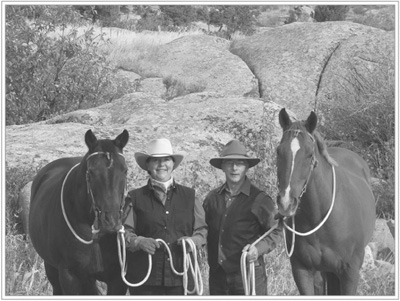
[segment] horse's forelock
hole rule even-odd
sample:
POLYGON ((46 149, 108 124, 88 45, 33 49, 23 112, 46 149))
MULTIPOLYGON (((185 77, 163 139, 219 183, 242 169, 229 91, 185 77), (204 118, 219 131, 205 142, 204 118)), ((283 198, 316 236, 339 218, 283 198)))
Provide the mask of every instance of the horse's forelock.
MULTIPOLYGON (((320 133, 316 130, 314 130, 313 133, 310 133, 314 138, 320 153, 328 162, 329 163, 334 166, 338 166, 338 163, 332 158, 328 152, 326 143, 320 133)), ((294 132, 297 130, 304 132, 309 132, 306 128, 304 122, 305 121, 295 121, 297 122, 293 122, 289 130, 294 132)))

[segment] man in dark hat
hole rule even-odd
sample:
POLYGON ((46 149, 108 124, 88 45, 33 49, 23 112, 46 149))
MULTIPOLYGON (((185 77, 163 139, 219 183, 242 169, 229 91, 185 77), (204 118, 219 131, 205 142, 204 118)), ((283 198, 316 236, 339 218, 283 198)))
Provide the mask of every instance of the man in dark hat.
POLYGON ((238 140, 232 140, 226 144, 221 153, 220 157, 211 159, 209 164, 225 172, 226 181, 223 185, 211 191, 207 196, 203 204, 208 228, 207 247, 208 245, 209 281, 210 295, 245 295, 242 279, 240 263, 243 248, 248 249, 247 258, 248 263, 254 262, 256 290, 256 295, 267 295, 267 280, 263 255, 268 253, 274 249, 281 236, 278 227, 254 246, 248 247, 267 231, 276 224, 274 217, 276 213, 276 208, 273 201, 268 195, 252 184, 246 175, 247 171, 259 163, 261 159, 249 157, 244 146, 238 140))

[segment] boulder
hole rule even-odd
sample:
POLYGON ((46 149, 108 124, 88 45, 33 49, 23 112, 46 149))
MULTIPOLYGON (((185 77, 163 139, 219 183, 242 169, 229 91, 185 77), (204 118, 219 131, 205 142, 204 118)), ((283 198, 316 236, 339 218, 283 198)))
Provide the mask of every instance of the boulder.
POLYGON ((363 271, 369 271, 375 269, 375 263, 373 254, 371 249, 369 245, 368 244, 365 248, 365 252, 364 259, 361 269, 363 271))
POLYGON ((168 43, 158 47, 156 54, 150 53, 142 59, 147 61, 146 68, 146 73, 155 74, 164 78, 170 77, 181 82, 185 85, 190 87, 193 92, 217 92, 228 95, 259 97, 257 80, 246 64, 238 57, 229 52, 229 41, 221 38, 204 35, 188 35, 179 38, 168 43))
POLYGON ((139 92, 143 92, 154 95, 160 98, 164 96, 167 91, 162 78, 148 78, 141 80, 138 89, 139 92))
MULTIPOLYGON (((232 42, 230 49, 232 53, 238 55, 247 64, 259 81, 260 96, 270 100, 290 109, 301 119, 305 119, 315 107, 316 96, 320 93, 322 77, 326 74, 325 69, 330 67, 333 73, 336 66, 330 59, 332 55, 337 53, 337 58, 344 55, 348 58, 346 51, 336 51, 353 39, 360 40, 364 38, 378 47, 383 37, 388 34, 382 30, 350 22, 336 22, 323 22, 293 23, 272 29, 263 33, 232 42)), ((362 53, 363 44, 356 43, 357 51, 350 52, 350 58, 362 53)))
POLYGON ((212 167, 209 163, 210 158, 218 156, 223 145, 235 137, 244 142, 250 153, 262 158, 262 162, 250 171, 249 176, 257 175, 258 183, 261 188, 273 194, 276 186, 274 173, 275 155, 275 148, 281 136, 281 129, 278 122, 278 112, 282 107, 273 103, 265 103, 258 99, 239 97, 221 97, 216 94, 206 92, 179 97, 168 102, 148 94, 137 92, 125 96, 111 103, 95 108, 68 113, 40 123, 6 126, 6 155, 8 168, 27 168, 36 169, 58 158, 73 156, 82 156, 88 151, 84 141, 84 133, 91 128, 98 138, 114 137, 126 129, 130 132, 130 139, 124 151, 128 164, 129 189, 137 188, 145 184, 148 174, 138 167, 134 159, 134 152, 145 150, 148 142, 153 139, 165 137, 170 139, 175 151, 185 151, 187 155, 181 165, 174 173, 178 182, 196 188, 198 197, 203 199, 210 189, 222 183, 224 178, 223 172, 212 167))
POLYGON ((393 237, 387 224, 387 221, 383 219, 377 219, 375 224, 375 228, 373 236, 371 242, 376 243, 377 253, 376 259, 379 260, 392 261, 394 257, 395 247, 395 242, 393 237))
MULTIPOLYGON (((373 30, 367 35, 357 35, 342 41, 332 53, 320 77, 320 81, 317 93, 316 103, 320 107, 332 104, 333 101, 337 101, 342 97, 337 97, 338 94, 353 95, 359 95, 363 87, 374 87, 377 89, 369 88, 376 91, 381 87, 385 89, 387 85, 380 84, 388 81, 388 75, 391 75, 394 81, 395 63, 395 31, 389 32, 377 30, 373 30)), ((347 101, 350 97, 343 97, 347 101)))

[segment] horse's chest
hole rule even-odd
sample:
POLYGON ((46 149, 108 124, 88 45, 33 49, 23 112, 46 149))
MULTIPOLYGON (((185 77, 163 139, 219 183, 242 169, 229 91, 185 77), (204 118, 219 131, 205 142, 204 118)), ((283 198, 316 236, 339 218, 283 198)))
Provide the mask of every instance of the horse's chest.
POLYGON ((304 266, 309 269, 315 269, 319 270, 332 271, 337 269, 341 264, 342 258, 335 252, 332 249, 320 244, 317 242, 311 243, 306 241, 298 240, 296 248, 296 258, 299 259, 304 266))

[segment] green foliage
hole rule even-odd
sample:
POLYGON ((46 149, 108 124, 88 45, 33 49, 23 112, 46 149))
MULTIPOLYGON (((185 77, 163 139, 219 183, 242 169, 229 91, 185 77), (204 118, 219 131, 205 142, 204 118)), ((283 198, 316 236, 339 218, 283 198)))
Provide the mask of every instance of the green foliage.
POLYGON ((317 22, 336 21, 342 21, 346 19, 346 16, 350 8, 349 6, 345 5, 319 5, 314 8, 315 14, 315 19, 317 22))
POLYGON ((375 191, 375 198, 381 202, 377 204, 377 215, 388 217, 394 217, 395 158, 395 77, 394 72, 390 66, 381 64, 374 70, 369 70, 366 66, 363 70, 349 63, 350 74, 340 90, 329 96, 328 101, 323 103, 320 113, 323 119, 322 128, 328 139, 344 141, 346 147, 351 149, 360 154, 367 162, 371 170, 372 176, 384 181, 382 188, 375 191))
POLYGON ((164 99, 169 100, 173 99, 174 98, 192 93, 201 92, 205 90, 205 86, 203 84, 196 82, 196 83, 175 78, 172 76, 167 76, 163 78, 163 83, 165 86, 167 91, 163 97, 164 99))
MULTIPOLYGON (((375 13, 370 12, 372 11, 367 11, 367 13, 357 15, 353 20, 353 22, 381 29, 388 31, 392 31, 395 30, 396 23, 395 10, 395 6, 387 6, 380 9, 375 13)), ((356 13, 354 9, 353 7, 353 12, 356 13)))
POLYGON ((6 189, 5 212, 6 228, 5 234, 20 234, 24 233, 23 231, 21 217, 20 218, 21 209, 18 203, 18 197, 21 190, 28 182, 32 181, 34 175, 36 171, 32 169, 28 169, 8 168, 6 166, 6 189))
POLYGON ((190 5, 161 5, 160 10, 163 16, 163 20, 162 24, 164 28, 179 27, 186 27, 190 25, 190 23, 196 20, 196 11, 194 7, 190 5))
POLYGON ((230 6, 224 5, 217 5, 210 8, 209 14, 210 24, 216 26, 220 26, 220 32, 225 25, 226 29, 226 33, 228 37, 232 34, 237 31, 241 31, 245 34, 252 34, 254 30, 252 26, 256 23, 256 19, 260 13, 259 6, 254 6, 234 5, 230 6))
POLYGON ((112 101, 113 98, 121 96, 127 92, 128 88, 122 81, 115 85, 115 75, 105 56, 98 50, 99 43, 104 42, 101 36, 94 37, 93 27, 79 37, 77 29, 66 29, 69 22, 82 22, 81 17, 69 6, 63 6, 62 11, 56 6, 6 6, 6 124, 20 124, 34 122, 46 119, 51 116, 79 109, 91 107, 112 101), (29 23, 26 18, 33 18, 29 23), (58 32, 60 37, 53 37, 58 32))

